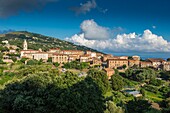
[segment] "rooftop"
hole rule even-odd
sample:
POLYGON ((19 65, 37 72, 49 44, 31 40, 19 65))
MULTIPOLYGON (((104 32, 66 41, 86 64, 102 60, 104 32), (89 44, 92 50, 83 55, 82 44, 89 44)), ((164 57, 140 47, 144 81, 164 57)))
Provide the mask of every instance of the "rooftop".
POLYGON ((161 58, 149 58, 148 61, 155 62, 161 62, 166 61, 161 58))

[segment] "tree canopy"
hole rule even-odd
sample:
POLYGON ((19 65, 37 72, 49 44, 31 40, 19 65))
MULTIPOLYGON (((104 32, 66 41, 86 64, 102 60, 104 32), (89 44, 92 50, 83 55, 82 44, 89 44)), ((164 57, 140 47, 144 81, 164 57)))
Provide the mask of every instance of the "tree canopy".
POLYGON ((27 77, 17 81, 15 81, 6 85, 5 88, 0 90, 0 109, 5 113, 48 113, 46 112, 53 113, 68 113, 66 112, 73 113, 103 113, 104 111, 104 99, 102 95, 102 92, 100 88, 96 83, 93 78, 89 77, 85 78, 86 79, 80 78, 76 75, 72 74, 74 73, 67 72, 66 74, 62 74, 61 76, 50 76, 46 73, 42 74, 34 74, 27 76, 27 77))

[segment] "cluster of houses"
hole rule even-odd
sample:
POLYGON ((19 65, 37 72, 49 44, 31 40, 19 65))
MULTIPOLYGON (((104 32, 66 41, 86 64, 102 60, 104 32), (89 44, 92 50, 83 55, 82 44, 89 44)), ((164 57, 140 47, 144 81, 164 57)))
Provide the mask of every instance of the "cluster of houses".
MULTIPOLYGON (((124 70, 130 67, 136 66, 139 67, 153 67, 157 69, 162 69, 168 71, 170 71, 170 62, 163 60, 165 59, 157 58, 151 58, 144 60, 146 61, 141 61, 140 56, 133 56, 130 58, 127 56, 115 56, 108 54, 104 54, 90 51, 72 50, 62 50, 59 48, 53 48, 48 50, 50 51, 45 52, 40 49, 38 50, 34 50, 28 49, 28 45, 26 40, 24 40, 23 46, 23 50, 20 51, 20 58, 26 58, 40 60, 41 58, 44 62, 47 61, 50 57, 52 60, 52 62, 65 63, 77 60, 81 62, 89 62, 91 66, 100 66, 104 67, 104 69, 109 77, 114 74, 114 69, 124 70)), ((15 52, 14 50, 10 50, 11 52, 15 52)), ((8 59, 7 57, 6 60, 8 59)))

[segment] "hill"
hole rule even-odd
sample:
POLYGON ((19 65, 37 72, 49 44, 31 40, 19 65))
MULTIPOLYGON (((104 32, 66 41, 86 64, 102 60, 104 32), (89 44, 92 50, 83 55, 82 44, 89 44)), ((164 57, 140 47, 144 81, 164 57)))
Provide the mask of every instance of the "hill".
POLYGON ((83 46, 76 45, 70 42, 69 42, 55 38, 47 36, 41 35, 42 34, 33 33, 25 31, 19 31, 15 32, 11 32, 6 34, 0 35, 0 42, 4 40, 8 40, 10 45, 15 45, 19 47, 21 50, 22 48, 22 44, 24 40, 25 39, 26 39, 28 43, 28 47, 29 49, 33 49, 38 50, 40 48, 45 51, 46 51, 51 48, 60 48, 62 50, 84 50, 82 51, 90 50, 95 52, 99 52, 98 51, 87 47, 83 46))

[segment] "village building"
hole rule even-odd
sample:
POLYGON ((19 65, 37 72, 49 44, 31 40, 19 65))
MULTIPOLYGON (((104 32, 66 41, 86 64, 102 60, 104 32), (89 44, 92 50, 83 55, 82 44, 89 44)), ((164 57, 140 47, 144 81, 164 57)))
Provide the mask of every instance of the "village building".
POLYGON ((148 67, 152 67, 152 63, 148 61, 140 61, 140 67, 143 68, 148 67))
POLYGON ((41 60, 46 61, 48 60, 48 53, 44 52, 40 52, 36 53, 33 53, 32 55, 32 59, 39 60, 43 59, 41 60))
POLYGON ((10 59, 10 56, 8 55, 3 55, 3 59, 10 59))
POLYGON ((163 70, 168 71, 170 71, 170 62, 164 62, 163 65, 163 70))
POLYGON ((162 64, 166 61, 160 58, 150 58, 146 60, 151 62, 153 67, 156 68, 161 68, 162 64))
POLYGON ((16 54, 16 50, 14 49, 10 49, 9 52, 10 53, 16 54))
POLYGON ((113 57, 113 55, 109 54, 105 55, 103 55, 102 60, 104 62, 105 62, 109 59, 113 57))
POLYGON ((26 58, 40 60, 41 59, 46 60, 47 58, 47 54, 42 53, 41 50, 34 50, 28 49, 28 45, 26 40, 24 40, 23 46, 23 50, 20 51, 20 57, 23 58, 23 57, 26 58))
POLYGON ((8 40, 4 40, 3 42, 2 40, 2 43, 7 44, 9 43, 8 40))
POLYGON ((3 47, 7 47, 9 49, 16 49, 14 50, 18 49, 18 47, 14 45, 7 44, 3 47))
POLYGON ((88 56, 89 54, 91 58, 96 57, 97 57, 97 53, 95 52, 87 51, 85 52, 88 56))
POLYGON ((123 68, 123 66, 126 66, 127 69, 128 65, 128 60, 126 59, 108 59, 107 62, 107 66, 108 68, 112 68, 116 69, 119 68, 123 68))
POLYGON ((87 51, 84 53, 90 55, 92 52, 93 51, 87 51))
POLYGON ((27 58, 31 58, 32 60, 32 54, 39 53, 41 51, 37 50, 22 50, 21 49, 20 54, 21 59, 23 57, 27 58))
POLYGON ((80 55, 76 54, 71 54, 73 55, 68 55, 69 57, 69 62, 77 60, 80 58, 80 55))
POLYGON ((138 68, 140 64, 140 61, 138 60, 129 60, 129 65, 128 63, 129 67, 137 66, 138 68))
POLYGON ((102 53, 96 53, 96 57, 102 59, 103 55, 102 53))
POLYGON ((128 56, 120 56, 117 58, 121 59, 125 59, 128 60, 128 56))
POLYGON ((108 79, 111 79, 111 75, 112 77, 115 73, 114 69, 106 68, 104 68, 103 71, 105 71, 108 77, 108 79))
POLYGON ((80 56, 80 62, 89 62, 90 56, 91 55, 86 55, 88 54, 80 56))
POLYGON ((51 53, 58 53, 58 55, 61 51, 60 48, 52 48, 51 50, 50 48, 48 52, 51 53))
POLYGON ((93 59, 90 61, 91 66, 93 66, 97 65, 98 66, 102 64, 102 63, 101 59, 97 58, 93 57, 95 58, 91 58, 93 59))
POLYGON ((84 55, 84 51, 78 50, 64 50, 60 52, 60 54, 73 55, 73 54, 84 55))
POLYGON ((133 56, 132 55, 133 60, 140 61, 140 56, 135 56, 137 55, 133 56))
POLYGON ((11 59, 3 59, 2 61, 6 63, 13 63, 13 60, 11 59))
POLYGON ((69 59, 68 55, 62 54, 53 54, 52 58, 52 62, 53 62, 56 63, 54 62, 63 63, 67 63, 69 59))

